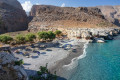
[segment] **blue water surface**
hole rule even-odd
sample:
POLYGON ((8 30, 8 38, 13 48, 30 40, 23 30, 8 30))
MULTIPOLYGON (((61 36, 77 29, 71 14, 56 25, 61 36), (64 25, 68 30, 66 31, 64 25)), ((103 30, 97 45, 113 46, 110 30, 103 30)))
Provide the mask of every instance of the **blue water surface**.
POLYGON ((79 64, 77 70, 71 77, 69 80, 120 80, 120 36, 117 36, 115 40, 109 41, 105 43, 92 43, 88 44, 88 48, 86 50, 87 54, 85 58, 84 56, 84 58, 79 60, 79 64))

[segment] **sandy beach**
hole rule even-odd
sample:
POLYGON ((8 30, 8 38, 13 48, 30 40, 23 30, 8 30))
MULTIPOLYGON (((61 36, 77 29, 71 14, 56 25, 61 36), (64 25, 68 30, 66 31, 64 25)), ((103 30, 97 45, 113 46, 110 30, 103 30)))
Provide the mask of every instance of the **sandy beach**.
MULTIPOLYGON (((24 65, 23 66, 28 75, 28 76, 33 75, 35 75, 37 71, 38 71, 40 66, 45 66, 47 62, 48 64, 48 68, 50 71, 50 72, 54 73, 56 70, 56 74, 62 78, 63 79, 65 80, 69 77, 64 77, 66 76, 62 73, 65 71, 63 68, 64 65, 67 65, 71 63, 73 58, 79 57, 79 56, 83 54, 83 50, 85 42, 86 41, 81 42, 83 41, 71 40, 61 40, 59 41, 53 45, 53 43, 42 43, 34 44, 34 51, 30 50, 26 51, 29 53, 30 53, 31 57, 29 58, 26 57, 20 54, 14 53, 15 57, 17 57, 19 59, 23 59, 24 63, 24 65), (47 47, 43 49, 40 49, 37 47, 44 44, 48 46, 47 47), (38 52, 41 54, 36 53, 38 52), (36 45, 38 46, 35 46, 36 45)), ((12 48, 13 52, 16 50, 20 49, 20 47, 18 48, 12 48)), ((27 46, 22 48, 22 52, 24 52, 27 46)))

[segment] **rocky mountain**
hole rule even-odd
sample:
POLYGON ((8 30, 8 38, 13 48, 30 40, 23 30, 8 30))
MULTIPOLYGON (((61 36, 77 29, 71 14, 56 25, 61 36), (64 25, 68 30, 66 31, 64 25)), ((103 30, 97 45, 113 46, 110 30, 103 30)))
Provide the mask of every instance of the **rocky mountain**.
POLYGON ((5 52, 0 52, 0 80, 28 80, 28 77, 26 73, 22 67, 22 66, 15 65, 15 61, 16 61, 18 60, 14 57, 13 53, 5 52))
POLYGON ((20 3, 16 0, 0 0, 0 3, 6 3, 17 8, 22 9, 22 7, 20 3))
POLYGON ((78 8, 72 7, 61 7, 46 5, 34 5, 31 10, 30 14, 31 18, 32 16, 33 18, 29 24, 29 29, 33 29, 33 28, 37 30, 39 30, 41 28, 46 28, 44 27, 51 28, 57 27, 62 28, 73 28, 80 27, 78 28, 84 27, 84 28, 101 27, 113 27, 114 25, 106 20, 102 14, 100 9, 93 7, 76 7, 78 8))
POLYGON ((108 21, 113 23, 117 25, 118 26, 120 26, 120 6, 98 6, 96 7, 100 9, 102 13, 108 21))
POLYGON ((25 12, 22 8, 22 7, 18 1, 16 0, 0 0, 0 33, 9 32, 18 31, 27 29, 27 23, 28 25, 27 20, 27 16, 25 12))

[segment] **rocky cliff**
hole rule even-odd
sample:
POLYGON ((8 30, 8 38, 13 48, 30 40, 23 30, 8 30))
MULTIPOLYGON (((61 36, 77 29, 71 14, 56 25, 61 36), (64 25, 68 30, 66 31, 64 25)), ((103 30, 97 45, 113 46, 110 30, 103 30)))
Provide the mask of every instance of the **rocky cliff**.
POLYGON ((1 52, 0 50, 0 80, 28 80, 27 74, 26 73, 22 67, 17 65, 15 65, 15 63, 16 59, 12 53, 6 52, 1 52))
POLYGON ((115 25, 120 26, 120 6, 97 6, 102 12, 102 13, 108 21, 114 23, 115 25))
POLYGON ((72 7, 61 7, 46 5, 34 5, 32 8, 31 13, 30 11, 30 16, 33 17, 33 18, 29 24, 29 29, 33 29, 38 30, 41 28, 52 28, 56 27, 61 28, 73 28, 80 27, 78 28, 85 27, 90 28, 95 27, 93 28, 100 27, 111 27, 115 26, 113 24, 108 22, 104 17, 101 12, 100 9, 93 7, 76 7, 78 8, 72 7))
POLYGON ((17 8, 22 9, 22 7, 20 3, 16 0, 0 0, 0 3, 6 3, 17 8))
POLYGON ((0 0, 0 33, 9 32, 18 31, 27 29, 27 16, 25 12, 22 8, 20 4, 17 0, 0 0))

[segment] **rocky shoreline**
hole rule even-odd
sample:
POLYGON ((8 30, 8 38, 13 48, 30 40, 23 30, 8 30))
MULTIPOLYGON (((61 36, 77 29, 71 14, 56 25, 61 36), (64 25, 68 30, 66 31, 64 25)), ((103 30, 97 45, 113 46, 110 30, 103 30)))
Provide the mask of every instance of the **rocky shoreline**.
POLYGON ((120 28, 107 28, 101 29, 103 28, 96 28, 98 29, 94 28, 79 28, 75 29, 67 29, 66 31, 69 38, 76 38, 80 39, 83 38, 81 39, 93 40, 90 42, 96 42, 94 41, 98 42, 95 40, 100 40, 102 38, 104 40, 111 40, 115 37, 113 36, 118 36, 116 35, 120 34, 120 28))

